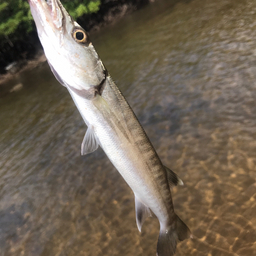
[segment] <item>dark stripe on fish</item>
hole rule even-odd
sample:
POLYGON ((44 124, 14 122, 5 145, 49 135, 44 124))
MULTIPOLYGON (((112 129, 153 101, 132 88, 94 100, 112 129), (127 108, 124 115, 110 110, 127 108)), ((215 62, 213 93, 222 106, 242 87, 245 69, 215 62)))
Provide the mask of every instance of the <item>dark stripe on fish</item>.
POLYGON ((147 138, 144 138, 140 139, 136 141, 135 140, 135 144, 142 147, 146 145, 147 143, 148 145, 148 140, 145 139, 147 138))
POLYGON ((146 146, 141 149, 141 151, 142 153, 146 155, 146 154, 150 152, 154 153, 151 146, 149 145, 146 146))
POLYGON ((159 181, 159 184, 162 186, 166 184, 166 179, 161 179, 163 180, 159 181))
POLYGON ((128 122, 127 123, 127 128, 131 131, 137 130, 140 129, 140 128, 137 123, 135 123, 132 119, 133 122, 132 123, 128 122))

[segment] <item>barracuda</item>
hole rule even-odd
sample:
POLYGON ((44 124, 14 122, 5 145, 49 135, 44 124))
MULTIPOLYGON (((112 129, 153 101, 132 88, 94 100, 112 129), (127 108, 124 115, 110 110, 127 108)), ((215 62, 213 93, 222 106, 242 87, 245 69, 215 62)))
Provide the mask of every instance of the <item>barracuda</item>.
POLYGON ((160 225, 160 232, 157 247, 157 256, 169 256, 174 255, 177 242, 190 237, 190 231, 180 218, 175 214, 170 190, 172 186, 183 184, 179 177, 169 169, 163 165, 147 136, 129 105, 111 78, 94 48, 85 30, 71 18, 59 0, 46 1, 42 0, 29 0, 32 14, 35 21, 39 37, 49 64, 54 75, 61 84, 66 87, 88 128, 84 137, 81 148, 82 155, 93 152, 100 146, 118 171, 123 177, 134 193, 135 199, 136 221, 139 232, 145 219, 153 214, 158 218, 160 225))

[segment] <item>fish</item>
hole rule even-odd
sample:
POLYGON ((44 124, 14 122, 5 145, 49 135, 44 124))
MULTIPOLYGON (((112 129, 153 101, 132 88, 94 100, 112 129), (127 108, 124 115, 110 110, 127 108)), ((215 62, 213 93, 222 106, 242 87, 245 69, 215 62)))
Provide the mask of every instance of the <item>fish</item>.
POLYGON ((129 104, 114 82, 95 49, 88 34, 68 13, 59 0, 28 0, 39 38, 43 47, 45 55, 52 72, 61 85, 65 86, 70 94, 87 127, 81 146, 81 154, 85 155, 93 152, 100 146, 114 166, 119 172, 133 192, 135 200, 136 222, 139 231, 141 232, 142 226, 147 217, 156 216, 160 224, 160 230, 156 249, 158 256, 171 256, 175 254, 177 242, 192 237, 190 230, 174 211, 171 189, 175 186, 184 184, 177 174, 163 164, 129 104))

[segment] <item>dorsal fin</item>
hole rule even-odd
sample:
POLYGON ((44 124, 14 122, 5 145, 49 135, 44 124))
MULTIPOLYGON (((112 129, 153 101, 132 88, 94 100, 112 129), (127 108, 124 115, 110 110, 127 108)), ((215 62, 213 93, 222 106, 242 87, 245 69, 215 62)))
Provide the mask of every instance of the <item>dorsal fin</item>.
POLYGON ((171 188, 178 185, 184 185, 183 181, 179 178, 177 174, 172 171, 172 170, 165 166, 164 166, 166 170, 168 180, 170 188, 171 188))

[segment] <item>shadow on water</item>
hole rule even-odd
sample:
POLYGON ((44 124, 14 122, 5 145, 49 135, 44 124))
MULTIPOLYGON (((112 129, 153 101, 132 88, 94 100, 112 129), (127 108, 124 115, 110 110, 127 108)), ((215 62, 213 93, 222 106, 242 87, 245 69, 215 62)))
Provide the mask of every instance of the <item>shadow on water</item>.
MULTIPOLYGON (((255 50, 256 24, 255 20, 256 4, 252 0, 180 1, 159 0, 91 36, 96 48, 111 74, 134 110, 165 165, 175 170, 186 185, 172 190, 176 213, 188 224, 195 238, 178 244, 176 255, 247 256, 256 255, 255 231, 256 219, 256 176, 255 172, 256 158, 256 116, 255 93, 256 81, 255 50)), ((6 95, 0 99, 0 255, 9 256, 84 255, 89 256, 112 255, 154 255, 159 229, 157 219, 146 220, 141 234, 136 230, 133 193, 100 149, 87 156, 80 157, 80 147, 86 128, 65 88, 60 86, 45 63, 39 67, 21 74, 15 83, 20 82, 25 86, 18 92, 6 95)))

